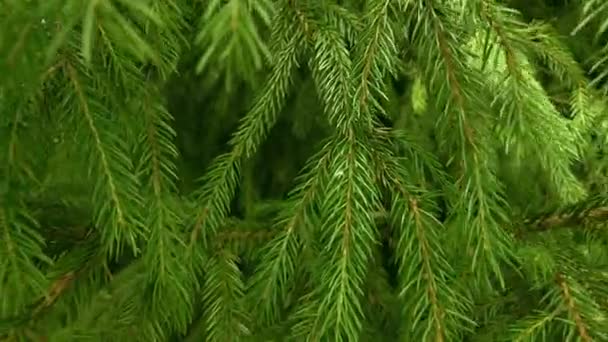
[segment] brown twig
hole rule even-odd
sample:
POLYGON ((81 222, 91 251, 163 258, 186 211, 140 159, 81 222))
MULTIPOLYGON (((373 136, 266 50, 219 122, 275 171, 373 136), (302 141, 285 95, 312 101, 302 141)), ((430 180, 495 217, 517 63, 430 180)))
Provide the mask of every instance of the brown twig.
POLYGON ((532 231, 547 231, 549 230, 583 225, 591 221, 599 222, 608 221, 608 207, 603 207, 603 206, 580 212, 560 213, 549 215, 533 221, 528 221, 532 231))
POLYGON ((588 342, 593 341, 589 334, 587 327, 582 318, 576 305, 575 300, 572 296, 570 292, 570 287, 567 283, 565 277, 561 274, 557 273, 556 280, 562 291, 563 297, 567 305, 568 310, 578 330, 580 336, 583 341, 588 342))

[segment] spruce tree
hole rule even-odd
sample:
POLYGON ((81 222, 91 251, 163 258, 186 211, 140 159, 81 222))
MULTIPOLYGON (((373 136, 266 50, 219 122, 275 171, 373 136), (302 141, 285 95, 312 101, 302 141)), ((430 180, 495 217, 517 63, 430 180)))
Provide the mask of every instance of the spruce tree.
POLYGON ((608 159, 608 97, 608 2, 599 0, 15 0, 0 1, 0 341, 608 341, 608 159))

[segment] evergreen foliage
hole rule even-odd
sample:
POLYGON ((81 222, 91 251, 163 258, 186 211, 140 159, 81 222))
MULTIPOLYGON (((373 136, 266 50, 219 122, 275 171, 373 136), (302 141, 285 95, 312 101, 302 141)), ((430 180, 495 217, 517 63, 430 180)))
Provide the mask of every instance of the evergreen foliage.
POLYGON ((0 0, 0 341, 568 341, 608 341, 608 93, 608 2, 601 0, 105 0, 0 0))

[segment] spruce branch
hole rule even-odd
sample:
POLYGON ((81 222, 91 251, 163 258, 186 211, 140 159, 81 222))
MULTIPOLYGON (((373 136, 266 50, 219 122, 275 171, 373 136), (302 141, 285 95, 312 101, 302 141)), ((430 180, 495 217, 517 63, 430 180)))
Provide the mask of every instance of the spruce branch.
MULTIPOLYGON (((506 7, 497 4, 492 1, 484 1, 480 7, 480 14, 493 34, 486 34, 488 41, 477 44, 488 46, 486 55, 480 63, 483 67, 493 60, 493 65, 487 67, 498 73, 491 77, 496 80, 495 86, 498 92, 492 103, 499 106, 499 112, 502 119, 498 125, 507 152, 519 160, 525 157, 524 144, 528 141, 536 141, 544 150, 541 156, 541 164, 551 175, 552 181, 560 195, 566 202, 572 203, 584 198, 584 190, 569 167, 570 163, 578 157, 576 143, 581 133, 572 129, 557 111, 540 84, 534 77, 533 69, 522 51, 527 51, 526 47, 534 46, 522 39, 523 33, 531 30, 519 20, 516 12, 506 7), (537 127, 533 130, 551 131, 550 135, 533 135, 527 127, 537 127), (559 144, 551 143, 552 139, 558 139, 559 144)), ((577 70, 572 72, 580 84, 582 73, 577 70)), ((572 64, 571 58, 566 63, 572 64)))
MULTIPOLYGON (((608 28, 608 22, 605 18, 608 13, 608 5, 598 0, 584 0, 582 8, 580 21, 570 34, 573 36, 579 34, 586 27, 593 26, 596 31, 596 39, 602 36, 608 28)), ((591 67, 588 73, 596 73, 597 75, 591 81, 591 86, 598 86, 605 82, 605 80, 608 75, 608 69, 606 63, 608 60, 608 46, 604 44, 601 49, 591 56, 591 67)), ((604 95, 606 92, 607 88, 603 85, 604 95)))
POLYGON ((97 171, 99 175, 94 192, 95 201, 98 205, 97 209, 95 226, 102 229, 102 240, 109 254, 116 257, 120 255, 125 244, 135 253, 139 252, 138 240, 145 234, 142 226, 132 211, 141 201, 136 189, 137 181, 132 172, 132 165, 125 146, 119 140, 107 127, 105 131, 102 125, 112 125, 103 117, 103 113, 107 111, 101 104, 91 100, 81 82, 79 75, 74 66, 69 64, 66 66, 69 79, 76 95, 77 106, 89 131, 90 145, 92 149, 91 155, 94 159, 90 162, 91 171, 97 171))
POLYGON ((331 2, 324 2, 319 5, 322 6, 322 11, 326 14, 323 19, 328 22, 329 26, 332 27, 337 28, 341 36, 346 38, 347 42, 351 44, 355 44, 357 39, 360 35, 364 27, 364 22, 360 20, 359 16, 350 9, 342 5, 331 2))
POLYGON ((323 240, 325 245, 323 254, 331 266, 322 271, 320 280, 323 290, 314 334, 329 334, 338 340, 349 340, 356 339, 362 328, 362 312, 360 302, 365 271, 372 247, 377 238, 375 223, 371 214, 379 207, 378 190, 374 184, 375 178, 371 172, 371 152, 363 141, 357 138, 353 128, 350 128, 347 136, 336 136, 332 142, 332 160, 328 168, 330 175, 327 184, 333 184, 325 190, 321 210, 323 240))
POLYGON ((90 269, 82 275, 82 285, 87 284, 90 288, 80 287, 70 300, 78 305, 78 310, 76 315, 69 314, 70 324, 62 327, 53 332, 53 338, 62 339, 71 336, 81 336, 85 338, 122 339, 134 337, 135 328, 143 340, 155 339, 158 334, 146 326, 147 317, 142 315, 143 304, 140 297, 142 289, 139 285, 145 283, 146 277, 144 259, 140 258, 130 263, 109 277, 106 269, 98 264, 92 264, 90 269), (85 288, 89 292, 82 293, 85 288), (103 276, 104 280, 98 279, 103 276))
POLYGON ((324 105, 324 110, 328 114, 330 123, 339 130, 343 131, 348 129, 350 122, 340 120, 357 120, 344 115, 344 112, 348 112, 351 107, 350 99, 352 98, 353 89, 353 85, 351 81, 352 67, 349 52, 345 47, 345 43, 344 39, 334 27, 326 26, 315 27, 314 42, 314 47, 315 55, 311 62, 312 75, 315 82, 315 85, 324 105))
POLYGON ((167 80, 173 73, 177 71, 177 65, 186 47, 189 47, 189 42, 184 33, 189 31, 190 27, 186 19, 186 12, 183 4, 170 0, 161 0, 159 1, 152 1, 148 4, 143 5, 142 10, 148 9, 155 15, 159 16, 157 21, 147 20, 143 31, 147 37, 152 37, 148 40, 154 43, 154 47, 158 54, 158 71, 162 80, 167 80))
POLYGON ((174 162, 179 153, 174 145, 174 141, 176 134, 172 126, 173 119, 170 113, 168 113, 162 104, 157 103, 152 99, 159 95, 148 92, 143 109, 144 122, 143 131, 140 137, 140 145, 143 150, 140 161, 140 175, 143 179, 145 184, 152 190, 152 194, 157 198, 161 198, 166 193, 170 193, 176 190, 177 171, 174 162))
POLYGON ((551 311, 542 311, 531 314, 510 327, 509 332, 508 340, 520 342, 529 342, 538 341, 539 338, 545 340, 552 336, 551 325, 557 318, 557 316, 563 311, 559 308, 551 311))
MULTIPOLYGON (((438 296, 441 295, 440 291, 447 291, 443 294, 450 294, 445 288, 438 289, 439 286, 446 287, 445 283, 440 285, 436 281, 440 279, 442 271, 435 270, 432 264, 431 259, 432 249, 427 239, 424 225, 423 220, 429 219, 421 217, 421 213, 416 200, 410 200, 409 207, 411 214, 409 221, 413 223, 419 244, 422 269, 420 273, 423 279, 428 279, 428 287, 425 293, 429 304, 416 306, 422 308, 426 306, 430 307, 430 314, 429 325, 433 326, 432 332, 426 327, 423 339, 432 339, 439 342, 444 340, 454 333, 452 329, 445 324, 450 319, 445 319, 446 311, 438 296)), ((408 283, 405 283, 402 292, 402 296, 408 294, 409 287, 414 284, 413 280, 408 283)), ((400 236, 399 245, 401 246, 407 241, 404 234, 400 236)), ((410 248, 405 247, 400 247, 404 252, 410 248)), ((413 317, 420 317, 420 313, 415 313, 413 317)), ((417 326, 416 321, 412 327, 416 330, 417 326)), ((401 255, 411 255, 411 253, 403 253, 402 251, 401 255)), ((445 267, 447 263, 439 267, 445 267)), ((402 265, 406 264, 403 259, 402 265)), ((422 215, 429 215, 424 212, 422 215)))
MULTIPOLYGON (((46 315, 53 312, 57 305, 61 305, 67 293, 74 291, 74 287, 79 284, 76 282, 80 280, 86 275, 90 275, 90 271, 94 268, 99 268, 103 263, 104 256, 101 252, 98 242, 98 235, 95 231, 90 231, 77 246, 54 261, 47 272, 43 275, 44 279, 44 283, 48 286, 43 292, 36 295, 34 300, 29 296, 29 303, 23 306, 19 313, 9 316, 0 317, 0 335, 14 329, 23 328, 31 326, 46 315), (82 263, 83 258, 86 262, 82 263)), ((24 282, 20 282, 21 287, 24 282)))
POLYGON ((36 1, 0 0, 0 67, 4 76, 0 82, 0 298, 0 340, 216 340, 390 340, 471 341, 608 340, 608 256, 605 230, 608 214, 604 183, 607 179, 605 94, 598 91, 607 77, 606 6, 596 0, 574 1, 422 0, 238 0, 195 2, 184 0, 56 0, 36 1), (559 36, 582 12, 574 39, 559 36), (192 177, 204 167, 209 167, 198 189, 191 189, 192 177), (197 74, 197 63, 202 61, 206 75, 197 74), (293 190, 284 189, 294 175, 293 190), (208 155, 220 155, 208 166, 208 155))
POLYGON ((608 206, 605 205, 605 199, 600 195, 575 204, 539 215, 533 218, 528 218, 524 220, 528 230, 533 231, 545 231, 554 230, 562 228, 570 228, 585 227, 595 223, 602 223, 608 221, 608 206))
POLYGON ((278 23, 271 39, 271 46, 273 53, 273 66, 270 76, 265 83, 249 112, 243 117, 238 128, 230 142, 236 155, 248 158, 252 156, 275 123, 278 115, 285 105, 291 85, 294 70, 298 65, 298 55, 302 46, 302 28, 293 24, 294 14, 286 9, 278 13, 275 19, 278 23))
MULTIPOLYGON (((372 39, 363 40, 368 44, 360 58, 365 61, 359 69, 354 69, 351 65, 343 38, 337 39, 336 31, 318 30, 315 37, 315 58, 312 63, 318 91, 332 122, 337 130, 330 143, 332 159, 328 167, 329 177, 327 184, 331 184, 322 200, 321 215, 323 230, 320 235, 326 247, 322 252, 322 260, 326 260, 332 266, 322 271, 319 276, 321 288, 319 299, 305 306, 310 309, 317 308, 317 318, 312 323, 308 339, 331 335, 336 340, 356 340, 362 331, 363 312, 360 301, 363 294, 364 276, 377 236, 374 219, 371 213, 379 209, 379 193, 372 170, 373 158, 368 146, 367 136, 371 133, 372 113, 367 108, 374 98, 368 89, 368 82, 380 81, 371 77, 383 78, 384 66, 378 56, 391 55, 386 50, 387 46, 380 43, 392 42, 391 31, 380 31, 387 28, 380 25, 387 22, 387 1, 377 2, 377 7, 371 14, 372 39), (350 74, 360 77, 363 83, 355 98, 357 89, 350 74), (328 66, 335 68, 336 73, 324 73, 322 69, 328 66), (352 98, 353 102, 342 102, 352 98)), ((308 311, 303 308, 300 314, 308 311)))
POLYGON ((239 159, 232 153, 228 153, 216 158, 211 169, 207 171, 205 175, 201 180, 203 186, 199 191, 197 196, 201 204, 198 211, 196 212, 189 241, 190 249, 195 248, 200 239, 204 245, 208 245, 211 238, 229 212, 229 207, 237 187, 239 179, 240 163, 239 159))
MULTIPOLYGON (((372 162, 371 153, 368 149, 365 138, 370 132, 373 115, 348 100, 354 99, 354 86, 351 75, 359 75, 352 67, 344 39, 337 34, 337 30, 328 28, 316 30, 313 38, 315 42, 315 56, 311 62, 318 91, 331 122, 338 129, 329 144, 332 156, 328 168, 329 176, 327 184, 332 184, 322 198, 321 216, 322 226, 321 238, 327 247, 322 251, 322 260, 326 260, 333 266, 320 272, 318 282, 323 290, 318 292, 319 300, 311 302, 299 311, 299 315, 317 309, 317 318, 309 323, 312 330, 307 334, 309 339, 324 336, 332 336, 337 340, 348 340, 357 339, 362 330, 363 311, 360 303, 365 272, 377 234, 374 220, 370 213, 379 207, 379 197, 374 175, 370 173, 372 162), (336 71, 332 73, 323 72, 328 66, 336 71)), ((373 48, 365 51, 369 63, 362 73, 363 82, 369 82, 371 68, 382 69, 372 64, 377 62, 373 53, 378 41, 372 40, 373 48)), ((377 21, 385 20, 386 11, 375 11, 372 18, 377 21)), ((372 101, 364 87, 362 102, 372 101)))
POLYGON ((378 189, 374 186, 375 176, 370 172, 371 154, 364 142, 357 139, 351 127, 350 135, 334 142, 334 162, 330 163, 329 172, 333 173, 328 183, 333 185, 326 190, 322 211, 323 240, 327 242, 323 254, 331 266, 322 272, 321 283, 323 289, 317 320, 321 325, 319 331, 323 334, 332 334, 336 340, 355 340, 362 329, 362 312, 360 301, 366 266, 369 260, 373 245, 377 240, 377 231, 371 213, 379 208, 378 189))
POLYGON ((66 274, 66 275, 52 283, 50 290, 46 297, 37 304, 32 311, 17 317, 5 318, 0 318, 0 341, 11 341, 17 338, 25 338, 29 340, 46 340, 47 337, 36 332, 32 329, 28 327, 36 318, 40 318, 57 300, 65 291, 65 289, 69 288, 73 279, 73 274, 66 274), (16 331, 20 332, 15 334, 16 331))
POLYGON ((320 195, 320 190, 323 185, 330 156, 327 144, 318 156, 313 157, 298 180, 297 186, 290 192, 285 209, 280 212, 276 221, 275 226, 279 231, 261 252, 262 258, 252 278, 250 287, 252 295, 255 299, 253 303, 263 319, 263 323, 273 323, 280 318, 280 308, 288 296, 288 290, 294 286, 293 282, 298 268, 297 261, 303 247, 302 229, 309 224, 311 218, 314 214, 313 205, 320 195))
MULTIPOLYGON (((570 88, 575 88, 587 85, 588 81, 586 73, 583 68, 563 41, 561 36, 551 25, 544 23, 533 23, 529 27, 522 28, 524 32, 529 34, 527 38, 520 41, 524 47, 529 47, 533 55, 540 57, 541 60, 547 64, 551 72, 555 75, 570 88)), ((529 51, 525 48, 524 52, 529 51)))
POLYGON ((439 97, 437 108, 444 108, 439 124, 444 146, 449 146, 448 151, 452 154, 449 163, 457 163, 458 172, 457 185, 461 191, 461 195, 454 207, 454 224, 463 225, 465 243, 470 250, 471 266, 474 270, 480 267, 482 277, 489 279, 490 274, 494 274, 503 285, 502 272, 499 263, 504 262, 511 263, 514 256, 508 234, 500 226, 506 219, 507 204, 504 199, 501 185, 495 174, 489 136, 491 121, 485 114, 489 111, 484 83, 479 74, 473 72, 466 64, 467 59, 466 52, 457 47, 470 36, 458 23, 459 14, 448 6, 441 6, 442 15, 439 15, 437 2, 420 0, 415 4, 416 8, 411 15, 418 25, 425 26, 414 30, 416 34, 411 37, 412 43, 420 47, 425 55, 431 55, 429 59, 423 58, 419 59, 439 97), (423 32, 432 32, 434 39, 429 39, 423 32))
MULTIPOLYGON (((594 20, 598 19, 598 17, 602 17, 602 14, 608 13, 608 4, 604 3, 601 3, 601 0, 585 0, 581 2, 585 3, 584 4, 582 10, 582 19, 579 23, 571 33, 573 35, 577 34, 581 29, 588 25, 594 20)), ((597 34, 599 35, 603 33, 608 27, 608 25, 604 18, 598 28, 597 34)))
POLYGON ((236 255, 223 248, 210 258, 205 268, 206 272, 203 288, 204 317, 206 324, 207 333, 206 340, 213 341, 237 341, 243 337, 250 334, 248 325, 250 319, 245 311, 243 302, 245 287, 243 282, 241 273, 236 263, 238 259, 236 255))
POLYGON ((49 309, 72 285, 76 278, 76 274, 71 271, 64 274, 53 281, 49 287, 45 296, 33 310, 31 314, 31 318, 33 319, 40 315, 44 311, 49 309))
POLYGON ((241 121, 240 125, 230 142, 233 150, 219 158, 212 168, 203 178, 203 187, 199 192, 198 198, 201 205, 195 219, 190 240, 191 249, 196 248, 194 244, 201 234, 203 238, 203 245, 207 247, 209 238, 214 236, 220 224, 229 212, 229 206, 238 184, 241 159, 251 157, 265 137, 269 129, 273 126, 279 111, 284 105, 291 80, 293 70, 297 65, 297 55, 300 45, 300 29, 293 26, 285 16, 290 14, 289 10, 278 13, 277 18, 282 25, 278 25, 273 36, 273 47, 276 54, 274 68, 259 96, 251 109, 241 121))
POLYGON ((148 95, 143 108, 143 128, 140 145, 143 149, 141 159, 142 178, 151 192, 146 201, 146 225, 150 231, 143 256, 148 272, 144 287, 150 290, 143 293, 152 295, 141 298, 146 309, 142 316, 149 320, 153 330, 158 330, 155 336, 162 336, 174 330, 182 334, 186 331, 191 320, 192 298, 195 280, 188 267, 174 251, 186 247, 183 238, 178 230, 182 219, 170 200, 171 194, 176 191, 177 171, 174 163, 179 153, 174 145, 175 133, 171 125, 173 119, 163 106, 155 101, 153 93, 148 95))
POLYGON ((593 93, 586 83, 581 83, 571 91, 569 102, 572 111, 571 115, 572 119, 572 129, 576 135, 577 139, 577 153, 580 158, 585 156, 590 147, 588 139, 584 136, 593 131, 595 126, 601 117, 601 106, 593 95, 593 93))
POLYGON ((551 333, 547 336, 555 336, 559 333, 566 339, 596 340, 606 338, 608 332, 605 328, 606 315, 600 303, 606 296, 600 292, 594 291, 595 287, 605 281, 605 277, 597 264, 597 260, 593 260, 591 248, 565 244, 564 241, 574 235, 571 231, 566 231, 559 234, 548 235, 535 241, 531 240, 536 251, 534 261, 546 273, 551 273, 550 277, 540 277, 535 288, 543 290, 544 295, 540 303, 548 310, 554 312, 556 318, 547 328, 551 333), (549 254, 545 256, 539 255, 539 251, 549 254), (552 259, 547 261, 546 256, 552 259))
POLYGON ((563 274, 557 274, 556 279, 557 283, 561 290, 569 315, 573 321, 578 331, 578 333, 581 339, 586 342, 589 342, 593 340, 589 334, 587 325, 584 321, 579 310, 579 304, 573 296, 573 289, 566 279, 563 274))
POLYGON ((238 182, 241 159, 251 157, 255 152, 276 120, 279 112, 284 106, 289 88, 293 71, 297 64, 297 54, 301 45, 301 29, 293 26, 289 18, 285 16, 293 13, 284 10, 278 14, 276 19, 281 23, 273 35, 274 67, 270 77, 252 107, 243 118, 237 130, 230 141, 232 151, 218 158, 212 167, 200 181, 205 185, 197 192, 201 210, 197 213, 194 225, 192 229, 191 246, 202 233, 204 245, 209 236, 213 236, 220 222, 228 214, 228 208, 236 190, 238 182))
POLYGON ((11 294, 11 296, 5 297, 0 306, 0 319, 23 314, 21 313, 30 302, 32 297, 38 297, 46 291, 48 281, 36 263, 53 264, 51 260, 45 255, 42 249, 44 241, 36 229, 38 224, 25 209, 8 203, 5 198, 0 198, 0 234, 1 239, 0 248, 0 292, 6 294, 11 294))
MULTIPOLYGON (((24 205, 20 189, 22 181, 21 175, 27 170, 22 159, 26 156, 22 150, 22 144, 20 130, 24 108, 22 104, 14 110, 14 116, 8 132, 8 140, 0 140, 3 152, 0 158, 4 164, 0 168, 0 233, 0 293, 12 295, 5 296, 0 305, 0 320, 4 320, 10 317, 22 315, 32 297, 37 297, 44 293, 48 282, 41 268, 52 265, 53 261, 44 252, 45 241, 39 231, 39 224, 28 208, 24 205)), ((0 115, 6 115, 3 109, 0 115)), ((0 330, 2 335, 8 332, 0 330)), ((4 89, 0 87, 0 95, 4 89)))
POLYGON ((457 338, 459 329, 472 323, 462 319, 470 309, 470 304, 466 298, 453 289, 450 283, 454 277, 455 273, 441 247, 440 231, 444 228, 441 222, 436 219, 433 213, 435 211, 433 198, 424 190, 411 185, 407 186, 404 182, 412 181, 410 174, 402 165, 410 163, 411 159, 398 158, 388 150, 382 154, 382 170, 385 186, 393 190, 389 219, 397 242, 395 248, 396 257, 398 262, 400 278, 400 296, 407 304, 404 313, 412 317, 411 327, 422 340, 444 341, 457 338), (414 308, 413 312, 408 308, 414 308))
MULTIPOLYGON (((114 45, 119 47, 141 61, 152 61, 159 65, 159 58, 156 52, 143 36, 143 32, 134 24, 149 23, 162 27, 164 23, 162 19, 151 7, 147 0, 94 0, 83 6, 83 16, 81 46, 82 56, 86 65, 90 65, 92 61, 93 50, 98 34, 103 35, 110 46, 114 45)), ((73 3, 72 6, 77 8, 81 5, 73 3)))
POLYGON ((391 24, 389 13, 391 2, 382 0, 368 2, 369 11, 363 19, 367 29, 362 31, 359 42, 356 46, 356 52, 354 68, 355 82, 354 106, 353 110, 361 116, 358 120, 365 120, 365 116, 373 118, 372 114, 386 115, 380 101, 387 98, 385 93, 386 83, 386 77, 394 74, 397 63, 396 59, 397 51, 394 33, 391 24))
POLYGON ((315 325, 318 321, 318 316, 317 316, 320 305, 320 299, 315 293, 309 292, 298 297, 296 301, 296 309, 289 317, 288 321, 290 328, 289 338, 292 340, 313 341, 319 341, 322 336, 322 331, 319 331, 315 325))
POLYGON ((271 51, 264 40, 260 31, 270 26, 275 11, 274 4, 268 0, 231 0, 224 4, 218 0, 209 2, 201 18, 201 27, 195 39, 195 44, 206 47, 195 69, 199 73, 210 68, 211 65, 220 65, 225 69, 220 71, 226 74, 226 86, 230 89, 235 81, 233 78, 241 78, 254 85, 256 81, 256 72, 260 71, 272 57, 271 51))

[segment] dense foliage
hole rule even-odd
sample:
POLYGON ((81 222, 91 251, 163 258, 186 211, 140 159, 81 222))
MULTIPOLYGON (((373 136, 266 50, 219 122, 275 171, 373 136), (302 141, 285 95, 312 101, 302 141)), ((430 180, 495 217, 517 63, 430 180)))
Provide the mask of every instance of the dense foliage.
POLYGON ((0 341, 438 341, 608 341, 608 190, 606 77, 608 72, 608 2, 601 0, 96 0, 0 0, 0 341))

